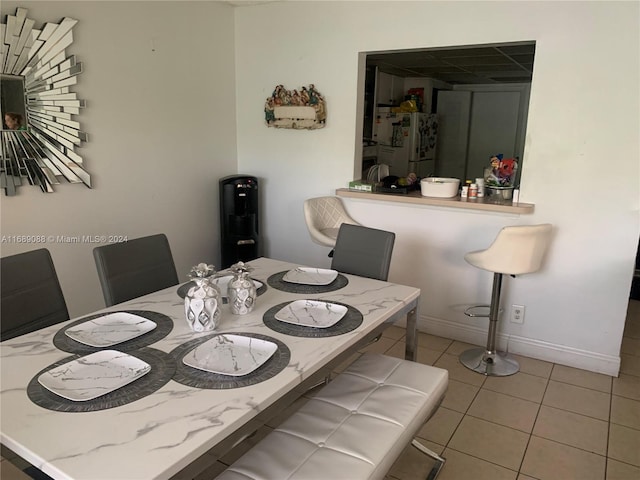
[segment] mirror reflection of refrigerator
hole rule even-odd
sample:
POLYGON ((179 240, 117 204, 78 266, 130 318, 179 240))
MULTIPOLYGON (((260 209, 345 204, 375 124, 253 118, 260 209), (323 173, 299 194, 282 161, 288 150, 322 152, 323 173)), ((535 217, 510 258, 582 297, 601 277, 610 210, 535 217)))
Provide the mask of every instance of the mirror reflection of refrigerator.
POLYGON ((395 175, 401 177, 413 172, 420 178, 435 174, 435 158, 438 124, 437 115, 417 112, 407 113, 392 113, 389 108, 379 108, 376 119, 376 140, 378 144, 378 164, 388 164, 390 168, 390 175, 395 175))

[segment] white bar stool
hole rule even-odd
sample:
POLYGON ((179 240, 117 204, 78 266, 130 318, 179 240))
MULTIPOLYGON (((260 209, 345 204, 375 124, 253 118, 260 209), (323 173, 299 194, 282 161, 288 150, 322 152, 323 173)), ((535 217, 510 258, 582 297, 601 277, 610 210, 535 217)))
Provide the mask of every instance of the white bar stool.
MULTIPOLYGON (((494 273, 491 301, 489 312, 489 328, 486 348, 475 348, 464 351, 459 357, 461 363, 466 367, 479 373, 490 376, 507 376, 519 372, 519 364, 510 354, 496 351, 496 342, 497 324, 500 311, 500 300, 502 277, 505 273, 513 276, 535 272, 539 270, 551 237, 552 225, 548 224, 526 226, 515 226, 503 227, 490 247, 485 250, 469 252, 464 256, 467 262, 476 267, 494 273)), ((469 316, 483 316, 470 314, 469 316)))
MULTIPOLYGON (((335 196, 319 197, 306 199, 303 206, 305 221, 312 241, 317 244, 333 248, 335 246, 340 226, 344 223, 355 225, 360 225, 347 212, 340 198, 335 196)), ((329 255, 329 257, 333 257, 333 249, 329 255)))

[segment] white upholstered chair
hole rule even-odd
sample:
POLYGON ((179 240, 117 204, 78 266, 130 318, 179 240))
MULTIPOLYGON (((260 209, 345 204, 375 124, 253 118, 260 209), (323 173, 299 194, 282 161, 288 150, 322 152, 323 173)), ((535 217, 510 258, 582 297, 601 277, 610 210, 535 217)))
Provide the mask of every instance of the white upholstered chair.
POLYGON ((333 196, 326 196, 307 199, 304 203, 304 213, 306 224, 312 240, 316 244, 333 248, 335 245, 340 226, 344 223, 348 224, 359 225, 346 211, 340 198, 333 196))
MULTIPOLYGON (((493 273, 493 282, 491 302, 489 310, 489 325, 486 348, 475 348, 464 351, 460 356, 460 362, 466 367, 479 373, 491 376, 502 376, 511 375, 519 371, 519 364, 510 354, 496 351, 496 338, 498 318, 500 311, 500 299, 502 280, 502 276, 506 274, 514 276, 536 272, 541 268, 542 261, 551 239, 552 225, 548 224, 503 227, 490 247, 484 250, 470 252, 465 255, 465 260, 473 266, 493 273)), ((484 316, 474 314, 467 313, 471 316, 484 316)))

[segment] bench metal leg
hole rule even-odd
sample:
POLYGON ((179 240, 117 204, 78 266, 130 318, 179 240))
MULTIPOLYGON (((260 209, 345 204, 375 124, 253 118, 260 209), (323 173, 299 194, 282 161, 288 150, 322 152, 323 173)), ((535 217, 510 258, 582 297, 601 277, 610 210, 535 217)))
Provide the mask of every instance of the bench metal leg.
POLYGON ((435 460, 435 463, 428 475, 426 480, 434 480, 438 475, 445 463, 446 459, 437 454, 414 439, 411 443, 411 445, 426 455, 430 457, 435 460))

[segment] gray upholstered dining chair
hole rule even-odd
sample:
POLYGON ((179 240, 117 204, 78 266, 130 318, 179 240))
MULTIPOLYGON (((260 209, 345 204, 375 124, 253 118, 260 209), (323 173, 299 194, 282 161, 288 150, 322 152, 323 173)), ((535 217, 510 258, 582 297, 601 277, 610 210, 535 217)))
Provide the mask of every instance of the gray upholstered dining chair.
POLYGON ((340 272, 386 281, 388 276, 395 239, 395 233, 359 225, 341 224, 337 237, 331 268, 340 272))
POLYGON ((178 284, 178 277, 166 234, 157 234, 120 243, 105 245, 94 248, 93 253, 105 301, 106 306, 110 306, 160 290, 178 284))
POLYGON ((50 253, 46 248, 36 250, 0 258, 0 289, 1 293, 0 308, 0 340, 7 340, 69 319, 69 314, 50 253))

